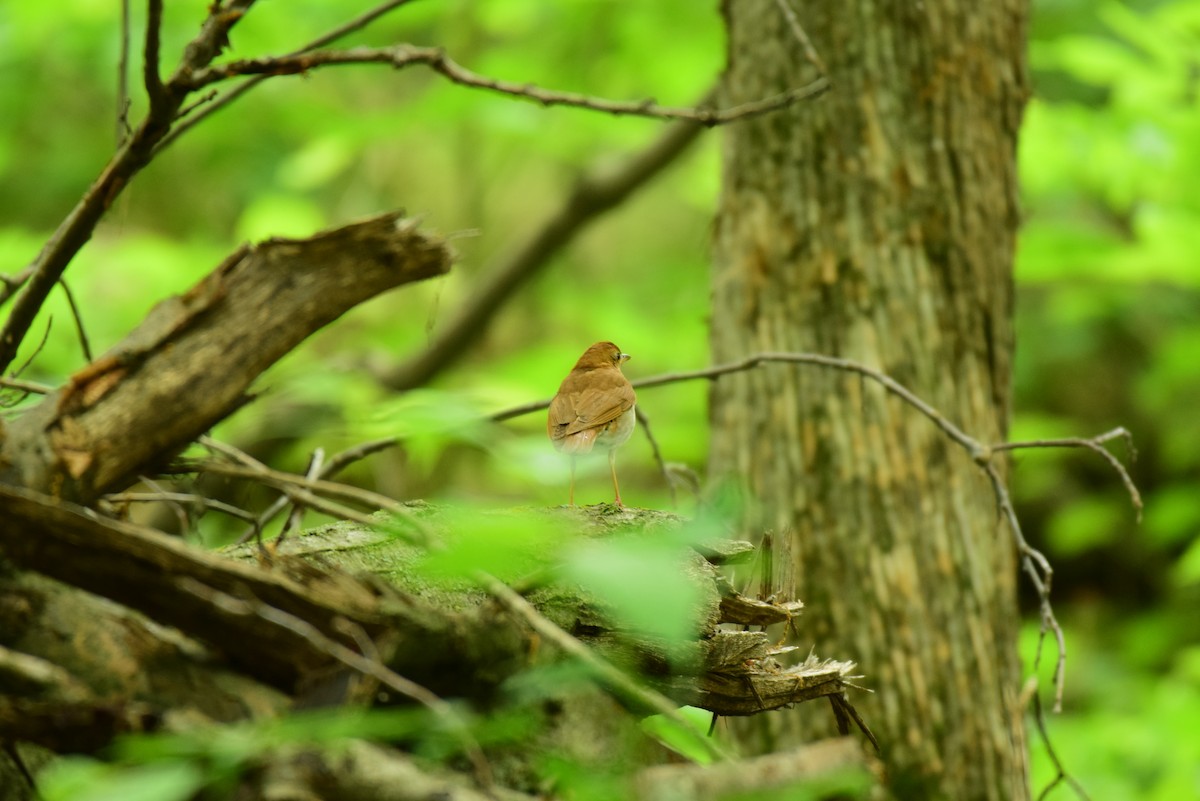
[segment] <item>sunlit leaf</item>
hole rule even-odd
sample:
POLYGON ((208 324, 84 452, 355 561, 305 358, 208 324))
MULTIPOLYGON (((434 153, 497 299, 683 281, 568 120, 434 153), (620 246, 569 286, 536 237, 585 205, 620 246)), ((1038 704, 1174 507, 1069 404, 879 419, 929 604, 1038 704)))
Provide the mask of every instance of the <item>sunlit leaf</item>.
POLYGON ((581 585, 609 607, 618 621, 636 631, 661 638, 668 643, 681 643, 693 638, 699 622, 697 616, 701 598, 695 582, 688 579, 685 551, 673 543, 656 542, 646 539, 575 543, 564 556, 564 574, 581 585))
POLYGON ((467 509, 447 509, 444 515, 446 539, 420 560, 417 568, 431 577, 445 579, 469 579, 480 570, 505 581, 511 581, 526 577, 550 565, 562 543, 561 524, 538 513, 500 512, 484 512, 467 509))
POLYGON ((643 730, 668 748, 693 762, 700 764, 709 764, 715 761, 711 749, 698 741, 701 737, 709 737, 708 732, 713 720, 713 713, 707 710, 686 706, 677 710, 687 725, 681 724, 663 715, 655 715, 644 718, 640 725, 643 730))
POLYGON ((162 762, 135 766, 115 767, 79 758, 64 758, 55 762, 39 776, 38 785, 40 796, 47 801, 186 801, 205 785, 205 778, 199 766, 186 762, 162 762))

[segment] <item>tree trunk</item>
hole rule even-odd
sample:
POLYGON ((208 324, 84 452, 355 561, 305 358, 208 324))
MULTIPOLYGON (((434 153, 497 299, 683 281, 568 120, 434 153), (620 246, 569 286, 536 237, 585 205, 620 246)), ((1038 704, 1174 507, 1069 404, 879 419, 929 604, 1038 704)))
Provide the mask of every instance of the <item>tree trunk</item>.
MULTIPOLYGON (((1014 146, 1027 90, 1024 56, 1027 4, 1022 0, 927 0, 922 4, 799 3, 798 17, 833 83, 827 98, 729 127, 725 132, 723 189, 715 230, 712 344, 717 363, 764 351, 810 351, 850 358, 889 373, 981 441, 1002 441, 1006 432, 1012 352, 1012 260, 1018 216, 1014 146)), ((775 588, 810 605, 805 631, 813 632, 816 651, 856 658, 874 695, 859 708, 880 739, 892 789, 900 798, 1021 799, 1028 797, 1025 737, 1019 703, 1014 551, 985 478, 966 455, 917 412, 861 378, 820 368, 774 365, 725 378, 711 392, 713 478, 736 476, 748 498, 746 526, 776 532, 775 588)), ((739 0, 723 7, 729 31, 728 101, 735 103, 802 84, 815 68, 779 7, 768 0, 739 0)), ((809 711, 750 722, 777 729, 759 746, 770 744, 783 724, 821 725, 809 711)))

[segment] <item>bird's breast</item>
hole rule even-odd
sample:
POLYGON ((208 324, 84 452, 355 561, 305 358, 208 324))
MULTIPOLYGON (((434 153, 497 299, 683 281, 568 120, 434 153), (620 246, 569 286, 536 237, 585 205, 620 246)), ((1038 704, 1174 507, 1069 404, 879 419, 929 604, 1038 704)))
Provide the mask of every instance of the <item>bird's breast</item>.
POLYGON ((625 443, 631 435, 636 425, 636 418, 635 407, 631 407, 617 418, 604 426, 596 437, 595 445, 606 448, 615 448, 625 443))

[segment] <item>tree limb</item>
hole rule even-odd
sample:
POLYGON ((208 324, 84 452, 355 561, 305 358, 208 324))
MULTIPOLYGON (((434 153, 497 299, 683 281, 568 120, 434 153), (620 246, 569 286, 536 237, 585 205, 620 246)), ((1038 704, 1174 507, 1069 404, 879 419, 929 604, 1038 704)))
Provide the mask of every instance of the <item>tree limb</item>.
POLYGON ((566 106, 613 114, 688 121, 710 127, 765 114, 820 95, 829 89, 829 81, 823 77, 803 86, 795 87, 772 96, 725 108, 663 106, 650 98, 636 101, 616 101, 577 93, 554 90, 491 78, 471 71, 448 57, 442 48, 401 44, 382 48, 359 47, 342 50, 319 50, 296 55, 239 60, 195 70, 188 76, 183 85, 191 92, 234 77, 254 75, 300 75, 318 67, 364 64, 383 64, 398 69, 414 66, 426 66, 455 84, 533 101, 545 106, 566 106))
POLYGON ((245 401, 245 391, 260 373, 312 333, 357 304, 391 288, 445 273, 453 255, 443 240, 417 232, 415 221, 390 213, 304 239, 274 239, 239 250, 186 294, 160 303, 128 337, 70 378, 68 384, 12 423, 0 454, 4 460, 0 481, 86 503, 162 463, 245 401))

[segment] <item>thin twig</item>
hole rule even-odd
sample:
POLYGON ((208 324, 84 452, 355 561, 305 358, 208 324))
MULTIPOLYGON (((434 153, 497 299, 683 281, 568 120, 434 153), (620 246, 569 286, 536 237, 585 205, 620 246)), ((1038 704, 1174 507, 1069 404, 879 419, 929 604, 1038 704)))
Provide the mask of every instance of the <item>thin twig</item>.
POLYGON ((1137 522, 1141 524, 1143 509, 1143 501, 1137 488, 1124 464, 1110 451, 1103 447, 1103 443, 1116 439, 1123 439, 1130 450, 1131 461, 1136 457, 1131 434, 1123 426, 1090 438, 1070 438, 1044 439, 1005 443, 993 446, 993 451, 1035 448, 1054 448, 1075 447, 1086 448, 1100 455, 1120 477, 1130 498, 1131 503, 1136 511, 1137 522))
POLYGON ((231 445, 204 436, 199 439, 202 444, 242 461, 245 467, 237 468, 214 462, 203 463, 202 468, 207 472, 215 472, 225 475, 248 477, 259 476, 273 483, 285 483, 289 485, 361 505, 369 509, 381 509, 400 514, 408 512, 400 503, 384 495, 349 485, 317 479, 310 479, 271 468, 231 445))
POLYGON ((999 470, 990 458, 978 463, 990 480, 998 506, 1018 547, 1021 567, 1028 576, 1038 595, 1041 620, 1037 650, 1034 662, 1035 669, 1040 663, 1042 648, 1047 633, 1053 633, 1057 649, 1057 656, 1054 674, 1055 698, 1055 712, 1061 711, 1065 684, 1066 645, 1064 632, 1057 620, 1050 601, 1053 573, 1052 567, 1044 555, 1029 544, 1024 535, 1009 494, 999 470))
POLYGON ((492 771, 478 743, 471 734, 465 722, 450 704, 426 688, 396 673, 381 662, 367 657, 330 638, 306 620, 264 603, 253 596, 238 598, 210 587, 190 577, 181 577, 177 581, 179 587, 230 614, 241 616, 253 615, 301 637, 320 651, 357 672, 375 679, 400 695, 421 704, 432 712, 461 743, 465 753, 471 761, 481 787, 490 788, 493 784, 492 771))
MULTIPOLYGON (((608 692, 624 702, 644 710, 662 715, 689 731, 695 730, 678 712, 678 705, 660 694, 640 685, 622 670, 615 667, 543 615, 526 600, 508 586, 490 574, 479 571, 475 577, 483 588, 511 612, 524 619, 537 634, 588 668, 595 680, 608 692)), ((726 756, 714 741, 697 733, 697 739, 713 758, 724 760, 726 756)))
POLYGON ((1056 771, 1056 777, 1038 794, 1038 801, 1043 801, 1058 784, 1065 781, 1083 801, 1090 801, 1090 798, 1080 783, 1068 774, 1064 768, 1060 759, 1052 746, 1052 742, 1047 730, 1044 713, 1038 693, 1034 691, 1032 699, 1035 724, 1041 737, 1048 756, 1056 771))
MULTIPOLYGON (((294 505, 279 534, 274 543, 276 550, 281 546, 290 532, 298 527, 303 519, 303 507, 299 505, 294 505)), ((322 464, 324 460, 324 450, 319 447, 314 450, 305 473, 305 478, 312 480, 320 478, 322 464)))
POLYGON ((208 498, 204 496, 191 493, 164 491, 152 492, 126 492, 103 495, 102 499, 114 503, 125 503, 134 502, 138 503, 161 502, 186 503, 200 505, 245 521, 254 522, 255 516, 250 512, 218 500, 208 498))
POLYGON ((651 446, 653 456, 669 489, 672 508, 677 507, 677 496, 674 483, 663 458, 657 442, 653 434, 648 417, 641 406, 635 406, 635 415, 642 431, 651 446))
MULTIPOLYGON (((389 437, 360 444, 337 454, 329 460, 320 473, 319 478, 330 478, 350 464, 374 453, 394 446, 400 441, 395 437, 389 437)), ((235 544, 242 545, 257 531, 263 528, 290 503, 289 497, 284 493, 274 501, 257 519, 258 529, 250 527, 240 535, 235 544)))
POLYGON ((54 391, 54 387, 36 382, 13 378, 0 377, 0 387, 18 390, 28 393, 35 394, 48 394, 54 391))
POLYGON ((60 279, 59 284, 64 293, 74 320, 81 347, 85 360, 89 363, 93 361, 93 357, 89 339, 85 329, 80 310, 75 300, 74 295, 64 279, 60 279))
POLYGON ((347 466, 368 456, 395 446, 400 442, 398 437, 390 437, 370 441, 354 446, 331 457, 321 472, 320 478, 329 478, 335 475, 347 466))
POLYGON ((7 303, 34 273, 34 265, 30 264, 13 275, 0 275, 0 281, 3 285, 3 288, 0 292, 0 307, 7 303))
POLYGON ((115 137, 117 148, 121 147, 128 137, 130 128, 128 120, 128 113, 130 106, 128 83, 131 21, 130 0, 121 0, 119 51, 117 70, 117 88, 115 137))
POLYGON ((12 372, 12 378, 15 379, 21 375, 32 363, 37 356, 44 348, 46 344, 53 325, 53 317, 51 314, 47 319, 46 327, 39 342, 31 354, 27 357, 23 363, 12 372))
MULTIPOLYGON (((174 502, 167 502, 175 511, 179 525, 179 530, 181 534, 190 533, 192 527, 191 516, 188 510, 184 507, 182 503, 174 502)), ((153 491, 162 493, 168 491, 158 482, 144 475, 140 475, 138 480, 145 484, 153 491)))
MULTIPOLYGON (((953 440, 969 451, 973 459, 987 456, 986 449, 943 416, 935 409, 889 376, 865 365, 851 360, 819 354, 766 352, 747 357, 738 361, 697 370, 669 373, 641 379, 631 382, 635 390, 699 379, 713 380, 725 375, 757 368, 767 363, 811 364, 855 373, 874 380, 921 412, 953 440)), ((516 406, 493 414, 488 419, 498 422, 547 408, 551 399, 516 406)))
MULTIPOLYGON (((215 92, 207 95, 197 103, 181 109, 177 117, 180 121, 155 147, 156 154, 169 145, 185 132, 210 115, 223 108, 271 76, 267 75, 259 75, 248 79, 239 85, 220 95, 215 92), (182 120, 201 104, 212 100, 212 103, 188 119, 182 120)), ((320 48, 337 40, 348 34, 361 29, 385 14, 415 0, 389 0, 372 9, 368 10, 355 19, 335 28, 288 54, 290 56, 295 56, 320 48)))
POLYGON ((776 0, 776 3, 795 37, 801 45, 806 58, 819 72, 821 76, 827 75, 828 71, 824 63, 816 51, 811 41, 803 29, 795 12, 791 7, 789 0, 776 0))
POLYGON ((190 92, 233 77, 252 75, 290 75, 306 73, 316 67, 369 64, 384 64, 400 69, 412 66, 426 66, 456 85, 493 92, 538 103, 544 106, 567 106, 605 113, 661 119, 686 120, 712 127, 765 114, 822 94, 829 88, 828 80, 822 77, 808 84, 772 96, 722 109, 662 106, 650 98, 638 101, 617 101, 576 93, 545 89, 531 84, 521 84, 492 78, 473 72, 449 58, 442 48, 402 44, 383 48, 355 48, 344 50, 320 50, 300 55, 239 60, 196 70, 187 77, 186 87, 190 92))
POLYGON ((162 0, 148 0, 148 7, 143 64, 143 80, 149 101, 151 115, 160 112, 167 103, 167 95, 159 72, 160 66, 160 50, 163 4, 162 0))
POLYGON ((182 465, 175 469, 185 472, 206 472, 255 480, 285 492, 293 502, 304 504, 327 514, 348 519, 371 528, 382 528, 422 544, 427 544, 433 539, 432 531, 401 504, 386 496, 356 487, 323 480, 312 480, 270 468, 231 445, 214 440, 209 437, 201 437, 201 443, 241 462, 243 467, 212 461, 182 465), (407 533, 344 505, 320 496, 323 495, 344 499, 370 509, 383 509, 402 521, 411 531, 407 533))

